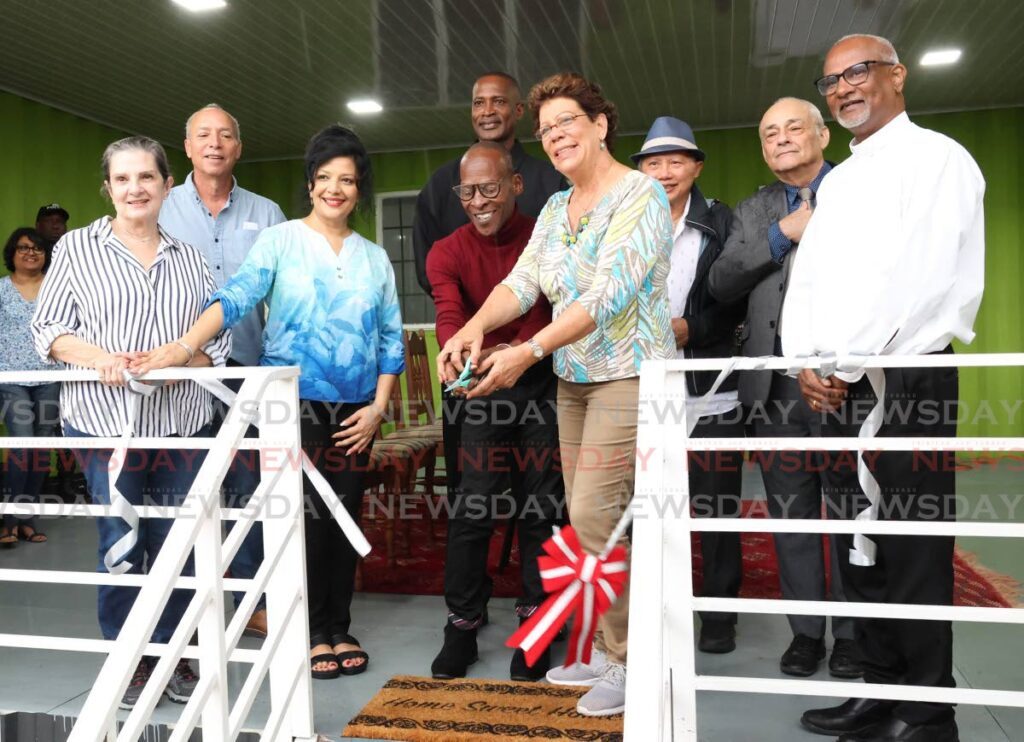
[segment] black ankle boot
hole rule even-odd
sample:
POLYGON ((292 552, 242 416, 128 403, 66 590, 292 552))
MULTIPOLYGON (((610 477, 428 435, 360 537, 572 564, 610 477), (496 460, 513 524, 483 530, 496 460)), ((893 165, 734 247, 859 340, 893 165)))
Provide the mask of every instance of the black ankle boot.
POLYGON ((432 662, 431 670, 433 679, 449 679, 465 677, 469 666, 478 660, 477 637, 477 629, 460 630, 449 622, 444 629, 444 643, 442 649, 432 662))
MULTIPOLYGON (((550 644, 532 667, 527 665, 524 650, 516 649, 513 654, 510 665, 510 678, 514 681, 536 682, 544 678, 550 668, 550 655, 551 651, 550 644)), ((520 626, 529 619, 520 617, 520 626)))

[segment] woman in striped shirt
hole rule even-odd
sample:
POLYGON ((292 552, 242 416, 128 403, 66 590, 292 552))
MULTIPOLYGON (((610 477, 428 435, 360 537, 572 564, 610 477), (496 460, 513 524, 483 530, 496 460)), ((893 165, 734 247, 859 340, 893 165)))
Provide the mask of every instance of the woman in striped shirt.
MULTIPOLYGON (((65 234, 54 248, 52 263, 40 290, 32 328, 37 352, 47 362, 63 361, 72 369, 96 369, 100 380, 64 382, 61 394, 61 419, 66 437, 118 437, 128 430, 139 436, 201 436, 211 417, 211 395, 190 381, 151 388, 130 380, 126 370, 137 355, 179 337, 199 316, 216 287, 200 251, 167 235, 158 226, 159 210, 172 184, 166 156, 158 142, 142 137, 131 137, 109 144, 102 158, 103 187, 117 213, 65 234)), ((93 501, 98 504, 180 506, 197 472, 199 460, 182 451, 129 450, 119 477, 110 450, 76 449, 93 501)), ((98 518, 100 571, 143 573, 144 562, 153 563, 171 527, 170 519, 137 518, 130 507, 124 513, 138 524, 116 517, 98 518)), ((138 589, 106 585, 99 587, 98 614, 104 639, 115 640, 135 600, 138 589)), ((174 590, 152 635, 153 642, 167 643, 191 598, 191 591, 174 590)), ((188 350, 190 365, 224 365, 230 348, 229 334, 223 331, 199 348, 188 350)), ((198 680, 183 658, 164 692, 173 701, 186 703, 198 680)), ((144 656, 122 700, 122 707, 133 707, 149 675, 154 662, 144 656)), ((182 574, 193 574, 191 556, 182 574)))

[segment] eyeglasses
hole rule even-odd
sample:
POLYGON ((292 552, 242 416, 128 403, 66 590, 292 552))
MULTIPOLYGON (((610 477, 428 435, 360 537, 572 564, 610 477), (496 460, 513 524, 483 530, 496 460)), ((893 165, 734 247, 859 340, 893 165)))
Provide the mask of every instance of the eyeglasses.
POLYGON ((817 79, 814 83, 819 93, 823 96, 827 96, 835 92, 840 76, 850 85, 859 86, 867 80, 869 73, 869 66, 873 64, 893 65, 897 63, 892 62, 873 60, 867 60, 850 66, 838 74, 827 75, 817 79))
POLYGON ((17 245, 15 250, 19 253, 39 253, 41 254, 45 252, 44 248, 34 245, 17 245))
POLYGON ((501 181, 490 181, 484 183, 465 185, 457 185, 452 187, 452 190, 461 201, 467 202, 473 199, 475 191, 478 191, 483 198, 490 199, 497 197, 501 189, 501 181))
POLYGON ((555 126, 564 131, 569 129, 573 124, 576 118, 589 115, 585 113, 575 114, 570 114, 566 113, 559 116, 555 119, 554 126, 545 126, 535 132, 536 139, 543 141, 553 130, 555 126))

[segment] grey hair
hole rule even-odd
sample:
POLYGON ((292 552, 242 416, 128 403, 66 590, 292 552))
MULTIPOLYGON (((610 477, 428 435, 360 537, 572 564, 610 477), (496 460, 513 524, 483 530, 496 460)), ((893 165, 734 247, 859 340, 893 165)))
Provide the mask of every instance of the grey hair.
POLYGON ((816 105, 810 101, 792 96, 785 96, 775 100, 771 107, 784 102, 790 102, 800 104, 806 107, 809 118, 819 132, 826 127, 822 114, 816 105))
POLYGON ((877 61, 882 61, 894 64, 900 64, 899 59, 896 51, 892 43, 886 38, 877 35, 858 33, 846 35, 842 37, 834 44, 832 48, 845 41, 852 39, 866 39, 875 42, 882 50, 881 59, 877 61))
POLYGON ((233 125, 235 137, 240 141, 240 128, 238 120, 231 114, 225 110, 222 106, 214 102, 211 102, 191 114, 188 118, 185 125, 185 138, 189 140, 190 136, 191 124, 196 116, 203 111, 210 109, 222 111, 231 121, 233 125))
POLYGON ((153 156, 160 174, 164 181, 171 177, 171 171, 166 153, 161 144, 150 138, 142 136, 132 136, 115 141, 106 147, 101 158, 101 168, 103 175, 103 185, 100 190, 102 194, 109 195, 110 164, 113 156, 123 151, 139 150, 147 152, 153 156))

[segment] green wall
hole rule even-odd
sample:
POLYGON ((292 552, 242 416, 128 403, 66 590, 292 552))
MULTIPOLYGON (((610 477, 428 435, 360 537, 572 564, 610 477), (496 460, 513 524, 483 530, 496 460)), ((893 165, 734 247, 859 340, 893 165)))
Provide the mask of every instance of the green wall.
MULTIPOLYGON (((80 226, 110 210, 100 193, 99 159, 105 145, 127 134, 12 95, 0 92, 0 221, 0 234, 4 239, 14 227, 31 223, 39 206, 57 200, 71 212, 71 226, 80 226)), ((973 154, 986 178, 986 293, 976 324, 977 338, 968 350, 972 352, 1014 352, 1024 350, 1024 299, 1019 288, 1024 271, 1021 255, 1024 195, 1024 142, 1018 134, 1024 130, 1024 107, 971 112, 914 116, 916 123, 951 135, 973 154)), ((697 132, 699 143, 707 154, 707 164, 699 182, 703 192, 732 205, 774 178, 762 162, 756 131, 751 127, 697 132)), ((299 160, 240 163, 236 172, 241 185, 276 200, 290 217, 306 214, 302 167, 299 160)), ((377 193, 417 190, 436 167, 462 152, 456 149, 382 153, 372 156, 377 193)), ((1011 405, 1024 398, 1024 376, 1019 369, 962 369, 961 397, 974 413, 984 399, 998 411, 1002 402, 1011 405)), ((995 419, 980 417, 960 423, 960 435, 1024 435, 1024 413, 1010 419, 1004 412, 995 419)), ((834 124, 827 157, 840 162, 848 153, 849 134, 834 124)), ((615 154, 624 161, 641 146, 642 136, 620 137, 615 154)), ((178 180, 189 172, 189 163, 180 149, 167 150, 178 180)), ((373 214, 360 215, 354 226, 367 236, 375 236, 373 214)), ((536 142, 525 145, 534 155, 543 156, 536 142)))
MULTIPOLYGON (((5 241, 14 229, 21 226, 34 226, 36 212, 41 205, 57 201, 70 213, 69 227, 83 226, 104 214, 113 212, 109 203, 100 193, 101 180, 100 159, 106 145, 131 133, 104 126, 0 90, 0 225, 0 240, 5 241)), ((181 149, 167 149, 172 171, 179 180, 190 172, 190 164, 181 149)))

